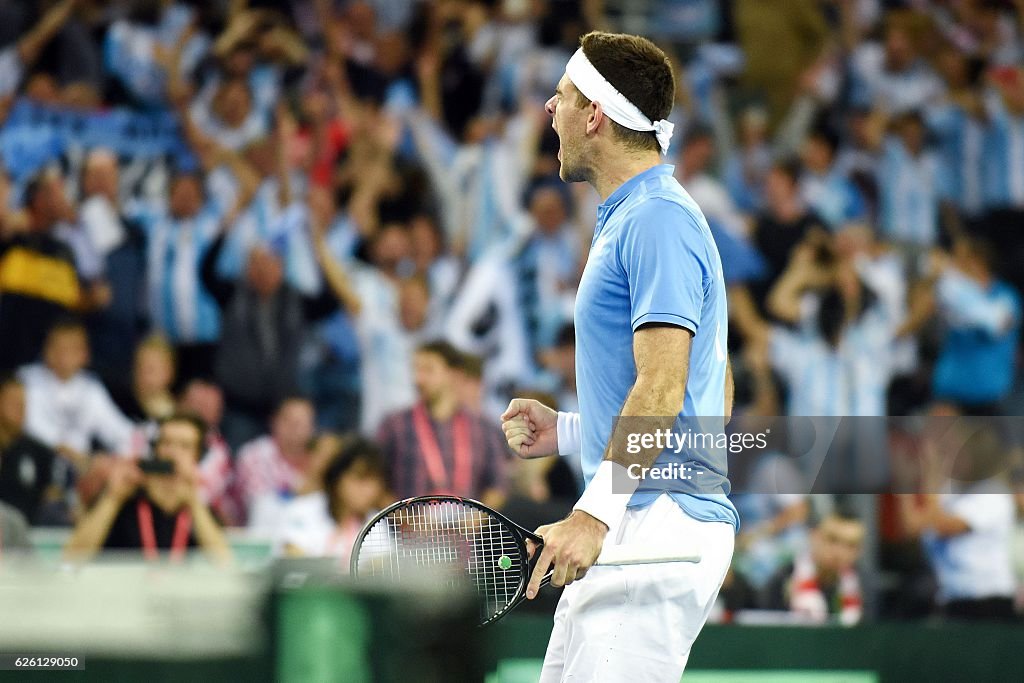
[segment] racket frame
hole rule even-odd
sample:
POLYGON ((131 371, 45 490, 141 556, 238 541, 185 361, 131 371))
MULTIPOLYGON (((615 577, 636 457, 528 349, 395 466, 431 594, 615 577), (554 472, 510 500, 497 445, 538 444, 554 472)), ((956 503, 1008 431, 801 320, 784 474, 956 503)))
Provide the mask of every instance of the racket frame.
MULTIPOLYGON (((526 592, 540 549, 543 545, 543 538, 523 527, 499 512, 474 499, 444 494, 411 497, 395 502, 379 512, 364 525, 354 542, 350 556, 350 575, 359 580, 359 551, 365 538, 377 523, 390 516, 393 512, 416 504, 441 503, 454 503, 474 508, 496 519, 508 528, 518 541, 517 545, 520 555, 520 583, 512 600, 502 609, 487 619, 480 622, 478 626, 483 627, 494 623, 507 614, 525 599, 526 592), (535 544, 536 548, 531 559, 527 546, 527 539, 535 544)), ((551 573, 550 570, 542 581, 542 586, 550 583, 551 573)))

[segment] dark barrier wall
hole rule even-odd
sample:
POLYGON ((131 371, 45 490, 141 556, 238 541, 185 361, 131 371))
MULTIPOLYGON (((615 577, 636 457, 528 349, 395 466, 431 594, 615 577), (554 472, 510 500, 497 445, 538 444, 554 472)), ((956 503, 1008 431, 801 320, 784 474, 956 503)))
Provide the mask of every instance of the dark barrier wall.
MULTIPOLYGON (((858 670, 876 672, 880 683, 958 682, 993 683, 1024 681, 1024 626, 993 625, 907 624, 882 624, 849 628, 832 627, 706 626, 695 645, 687 668, 694 670, 858 670)), ((513 615, 489 631, 488 667, 493 670, 499 659, 522 657, 542 657, 551 623, 549 618, 513 615)))

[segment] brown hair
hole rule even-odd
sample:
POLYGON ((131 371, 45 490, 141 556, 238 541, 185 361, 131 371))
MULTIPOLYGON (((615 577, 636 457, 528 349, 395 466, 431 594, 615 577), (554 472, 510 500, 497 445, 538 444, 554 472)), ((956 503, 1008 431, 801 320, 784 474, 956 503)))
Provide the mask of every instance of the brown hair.
POLYGON ((198 438, 196 461, 199 462, 203 457, 206 451, 207 425, 201 418, 190 412, 176 412, 158 421, 158 432, 164 425, 171 424, 188 424, 196 431, 198 438))
MULTIPOLYGON (((675 82, 671 66, 666 54, 651 41, 639 36, 592 31, 581 38, 581 46, 586 57, 606 80, 653 122, 667 118, 671 112, 675 93, 675 82)), ((615 136, 629 147, 644 150, 661 151, 654 131, 633 131, 611 120, 615 136)), ((590 105, 590 100, 580 92, 578 96, 578 107, 590 105)))
POLYGON ((451 369, 457 369, 461 367, 462 360, 462 353, 449 342, 442 340, 436 340, 421 344, 416 350, 417 353, 430 354, 434 354, 440 356, 447 367, 451 369))

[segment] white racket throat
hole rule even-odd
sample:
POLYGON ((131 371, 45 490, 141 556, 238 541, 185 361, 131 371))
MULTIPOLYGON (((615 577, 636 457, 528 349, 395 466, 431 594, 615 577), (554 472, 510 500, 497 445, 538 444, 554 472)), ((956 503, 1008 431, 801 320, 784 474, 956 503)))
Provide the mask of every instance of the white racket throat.
POLYGON ((702 554, 696 544, 675 541, 669 544, 635 543, 629 543, 617 545, 605 545, 595 564, 601 566, 615 566, 664 563, 673 562, 684 562, 697 563, 701 561, 702 554))

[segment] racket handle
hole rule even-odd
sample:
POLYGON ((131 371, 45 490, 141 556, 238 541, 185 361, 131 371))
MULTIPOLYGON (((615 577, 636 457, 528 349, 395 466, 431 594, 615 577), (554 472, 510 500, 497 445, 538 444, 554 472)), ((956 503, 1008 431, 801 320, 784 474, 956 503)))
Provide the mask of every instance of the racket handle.
POLYGON ((605 546, 595 563, 602 566, 617 565, 655 564, 670 562, 701 562, 701 550, 693 544, 681 544, 676 542, 669 544, 628 544, 605 546))

